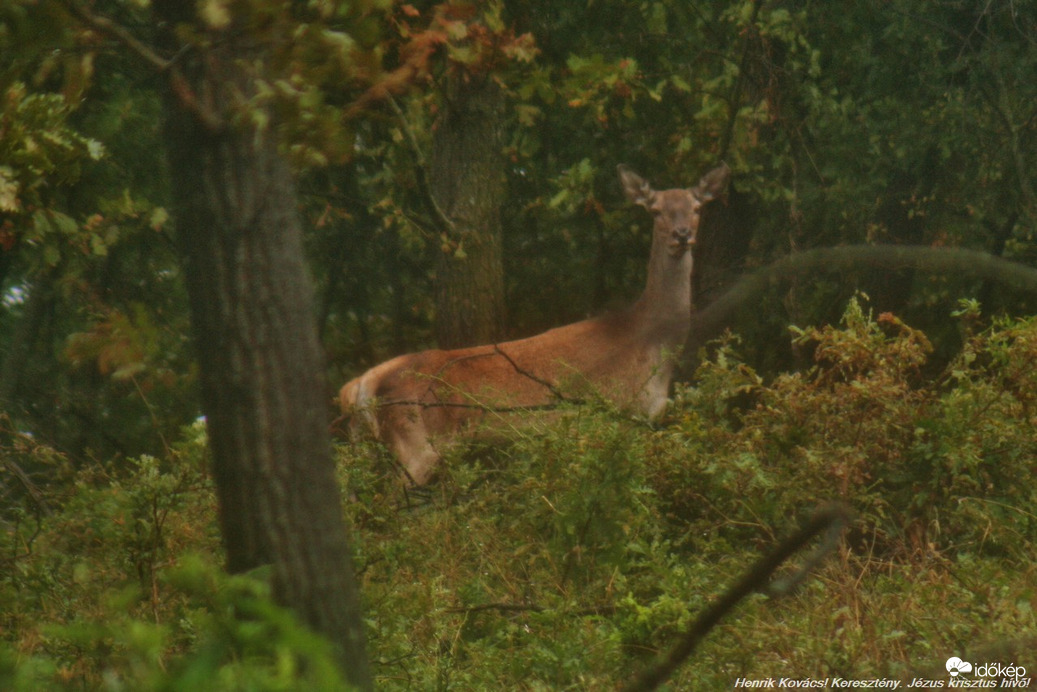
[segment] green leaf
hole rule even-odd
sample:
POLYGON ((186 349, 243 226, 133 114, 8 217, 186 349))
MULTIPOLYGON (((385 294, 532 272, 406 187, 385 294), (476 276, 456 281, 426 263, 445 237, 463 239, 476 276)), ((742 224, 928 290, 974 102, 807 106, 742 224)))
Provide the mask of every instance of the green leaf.
POLYGON ((553 209, 559 207, 569 199, 570 195, 569 190, 563 189, 554 195, 548 202, 548 207, 553 209))
POLYGON ((103 257, 108 255, 108 247, 104 239, 97 235, 93 235, 90 237, 91 249, 92 254, 99 257, 103 257))
POLYGON ((18 198, 19 186, 13 170, 6 166, 0 166, 0 211, 15 212, 20 211, 21 205, 18 198))
POLYGON ((61 253, 59 247, 53 244, 47 244, 43 250, 43 256, 45 264, 50 267, 54 267, 58 265, 61 259, 61 253))
POLYGON ((221 29, 227 27, 231 21, 230 9, 227 0, 203 0, 199 4, 198 11, 201 18, 211 29, 221 29))
POLYGON ((149 221, 149 224, 152 229, 156 231, 161 231, 169 218, 169 215, 167 211, 164 207, 157 207, 152 210, 149 221))
POLYGON ((671 85, 680 91, 686 93, 691 92, 692 88, 680 75, 672 75, 669 80, 671 85))

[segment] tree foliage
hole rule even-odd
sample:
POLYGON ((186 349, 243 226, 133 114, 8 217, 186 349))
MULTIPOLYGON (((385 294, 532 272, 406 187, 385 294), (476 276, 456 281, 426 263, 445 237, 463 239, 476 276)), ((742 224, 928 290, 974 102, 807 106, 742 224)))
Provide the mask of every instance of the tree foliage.
MULTIPOLYGON (((646 242, 620 199, 612 174, 616 162, 626 162, 660 185, 684 184, 721 157, 737 171, 730 205, 703 235, 703 253, 703 273, 726 261, 728 274, 716 279, 723 287, 733 270, 762 263, 791 251, 852 242, 966 246, 1026 261, 1034 223, 1029 197, 1033 128, 1031 83, 1022 78, 1031 63, 1010 57, 1033 41, 1023 9, 1001 2, 978 9, 950 4, 921 14, 910 2, 813 10, 800 5, 776 6, 749 0, 722 8, 685 7, 682 3, 553 3, 505 7, 503 16, 532 37, 539 52, 528 68, 500 73, 510 107, 506 117, 509 194, 502 210, 510 334, 525 334, 596 311, 636 292, 646 242), (559 268, 552 259, 565 255, 568 266, 559 268), (996 79, 991 69, 1011 63, 996 79)), ((779 338, 782 319, 836 318, 855 281, 884 306, 924 320, 936 302, 952 308, 956 292, 980 290, 986 303, 1014 305, 1012 298, 966 279, 952 287, 923 275, 901 272, 807 285, 767 304, 766 339, 779 338)), ((413 175, 415 161, 408 155, 405 132, 390 118, 376 148, 358 151, 357 171, 376 195, 371 209, 383 222, 381 233, 397 236, 406 264, 426 262, 419 215, 425 213, 413 175)), ((376 320, 386 314, 391 324, 429 324, 432 307, 420 285, 401 299, 407 284, 371 294, 376 320)), ((420 142, 433 119, 421 112, 433 98, 423 90, 400 103, 420 142)), ((343 326, 368 331, 376 322, 356 326, 366 315, 357 313, 343 326)), ((374 277, 400 272, 399 257, 374 277)), ((373 270, 365 260, 354 266, 364 276, 373 270)), ((718 289, 702 286, 705 301, 718 289)))
MULTIPOLYGON (((967 271, 862 263, 838 272, 818 271, 816 249, 856 243, 965 248, 1033 265, 1036 227, 1035 6, 1012 1, 818 3, 542 0, 289 3, 211 0, 184 5, 187 19, 164 44, 150 3, 119 0, 14 0, 0 6, 0 439, 4 451, 3 511, 5 640, 0 669, 26 688, 40 679, 100 684, 107 676, 152 687, 158 661, 183 685, 211 674, 231 684, 277 686, 300 675, 325 676, 325 653, 247 577, 226 581, 206 566, 166 570, 187 544, 213 564, 212 494, 204 474, 183 481, 189 423, 200 414, 198 365, 190 348, 186 277, 176 253, 175 183, 161 145, 162 94, 170 84, 190 117, 266 137, 299 180, 299 212, 331 385, 389 356, 436 344, 436 285, 445 259, 465 263, 472 245, 442 221, 452 168, 433 163, 438 129, 462 86, 477 78, 497 92, 483 124, 500 141, 487 150, 501 187, 487 211, 500 221, 506 336, 526 335, 621 304, 641 288, 648 241, 644 220, 626 206, 614 179, 615 164, 627 162, 659 187, 687 184, 721 158, 736 172, 728 200, 705 220, 696 259, 696 301, 704 309, 742 273, 796 252, 816 263, 756 296, 726 322, 741 335, 711 346, 667 425, 649 432, 606 413, 575 412, 555 428, 454 462, 431 510, 399 513, 369 449, 340 452, 362 542, 355 551, 370 606, 372 644, 383 684, 498 686, 536 669, 544 686, 614 684, 665 644, 698 607, 760 547, 825 494, 849 499, 863 516, 846 551, 806 592, 802 609, 750 604, 761 656, 740 655, 736 623, 705 657, 733 661, 727 668, 687 672, 685 680, 729 683, 732 669, 748 675, 782 661, 805 672, 906 668, 932 650, 1031 628, 1032 498, 1021 478, 1032 476, 1032 324, 1002 316, 1031 312, 1034 300, 967 271), (185 68, 224 44, 229 28, 262 51, 237 62, 243 87, 218 110, 185 77, 185 68), (943 597, 958 599, 967 618, 932 624, 943 597), (796 646, 783 619, 821 630, 827 635, 796 646), (254 615, 259 626, 220 618, 237 607, 254 615), (869 295, 877 318, 860 301, 843 310, 858 289, 869 295), (787 324, 819 325, 787 338, 787 324), (69 558, 82 543, 89 557, 69 558)), ((322 423, 330 414, 315 403, 306 413, 322 423)))

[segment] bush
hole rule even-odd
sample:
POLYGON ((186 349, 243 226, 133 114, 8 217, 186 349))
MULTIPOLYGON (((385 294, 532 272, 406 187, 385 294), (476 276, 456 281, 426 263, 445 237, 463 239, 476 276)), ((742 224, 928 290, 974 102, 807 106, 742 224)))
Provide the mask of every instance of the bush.
MULTIPOLYGON (((48 513, 22 508, 23 522, 8 522, 1 542, 12 569, 0 571, 0 630, 16 635, 0 642, 0 689, 27 690, 71 687, 89 689, 292 689, 304 683, 308 689, 345 689, 325 643, 296 622, 292 614, 273 605, 263 574, 227 577, 220 568, 212 489, 205 472, 206 448, 204 426, 196 423, 163 461, 147 456, 131 461, 119 475, 96 466, 78 473, 70 486, 55 489, 49 504, 62 503, 59 510, 48 513)), ((41 450, 42 457, 53 455, 53 450, 41 450)))
POLYGON ((864 542, 887 557, 923 557, 949 550, 1014 551, 1016 559, 1028 556, 1034 531, 1032 508, 1037 489, 1019 479, 1032 478, 1037 441, 1032 432, 1036 386, 1030 365, 1037 357, 1035 322, 998 323, 989 331, 971 336, 961 354, 938 377, 926 379, 921 375, 931 348, 925 336, 887 313, 871 320, 855 298, 844 313, 843 326, 796 330, 795 343, 812 349, 815 365, 807 371, 783 375, 767 386, 733 356, 733 344, 723 343, 716 358, 701 367, 702 381, 730 402, 732 393, 750 391, 753 402, 730 417, 717 416, 716 399, 707 399, 701 390, 684 392, 684 414, 671 433, 688 446, 712 445, 709 463, 690 462, 701 476, 691 492, 685 478, 667 479, 665 468, 656 488, 678 508, 677 514, 689 521, 703 515, 708 522, 723 518, 771 537, 771 528, 784 525, 820 500, 837 499, 851 504, 863 517, 855 532, 859 549, 864 542), (713 507, 705 515, 695 505, 713 507), (750 512, 746 495, 754 497, 750 512))
MULTIPOLYGON (((1033 321, 999 322, 983 333, 969 335, 965 351, 941 374, 928 373, 929 341, 888 313, 873 319, 859 300, 853 300, 839 327, 794 330, 794 345, 815 361, 808 371, 782 375, 769 384, 737 358, 738 340, 727 336, 697 372, 695 387, 679 388, 667 419, 655 430, 611 411, 579 409, 514 441, 480 465, 455 453, 429 503, 411 509, 383 483, 381 496, 350 508, 369 526, 380 515, 383 530, 361 532, 364 593, 377 624, 371 644, 387 688, 436 687, 450 682, 464 689, 519 686, 532 689, 611 687, 648 662, 759 554, 827 499, 839 499, 855 508, 859 516, 844 550, 795 599, 783 602, 753 599, 743 605, 742 618, 722 626, 674 686, 729 686, 735 677, 896 674, 931 667, 943 652, 1033 629, 1034 488, 1021 480, 1034 474, 1033 396, 1037 389, 1025 366, 1035 355, 1033 321), (1000 615, 996 622, 986 615, 991 602, 1000 615)), ((369 458, 344 451, 344 469, 354 484, 371 469, 369 458)))
MULTIPOLYGON (((351 517, 372 655, 380 689, 611 689, 666 650, 702 609, 776 541, 827 499, 841 499, 859 514, 847 541, 791 598, 752 597, 716 629, 672 683, 675 689, 730 687, 734 678, 915 675, 982 641, 1012 641, 1037 629, 1037 522, 1034 487, 1037 320, 1001 321, 977 333, 975 309, 963 308, 964 350, 940 373, 930 372, 928 340, 890 314, 874 318, 854 299, 840 326, 794 330, 794 346, 813 360, 812 368, 766 381, 737 358, 739 341, 728 335, 698 370, 695 387, 679 387, 667 418, 654 428, 601 405, 566 409, 500 444, 479 443, 449 452, 440 482, 420 493, 405 491, 393 477, 385 450, 374 444, 340 446, 342 483, 351 517)), ((0 572, 0 688, 66 687, 118 689, 343 689, 324 644, 271 602, 264 574, 228 577, 221 573, 212 491, 205 473, 205 434, 196 426, 162 459, 140 458, 118 474, 101 467, 65 474, 71 483, 41 486, 52 513, 35 511, 31 494, 7 503, 0 543, 8 568, 0 572)), ((25 469, 68 469, 55 452, 15 440, 25 469)))

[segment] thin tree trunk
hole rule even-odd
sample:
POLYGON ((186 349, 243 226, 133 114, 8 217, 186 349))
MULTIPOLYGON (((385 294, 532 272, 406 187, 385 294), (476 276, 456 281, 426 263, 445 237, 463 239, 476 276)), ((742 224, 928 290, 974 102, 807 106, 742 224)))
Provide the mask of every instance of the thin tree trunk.
MULTIPOLYGON (((168 97, 165 132, 171 167, 179 251, 185 272, 201 376, 203 410, 207 418, 223 540, 231 573, 271 563, 278 601, 296 611, 304 622, 337 645, 340 663, 349 681, 364 690, 372 687, 350 549, 330 447, 323 357, 317 337, 312 290, 304 263, 297 195, 290 171, 277 146, 273 125, 263 129, 230 123, 230 110, 255 92, 245 66, 262 64, 262 48, 238 43, 230 31, 224 41, 182 62, 187 86, 224 126, 215 131, 198 116, 198 106, 184 108, 183 90, 168 97)), ((155 3, 170 27, 194 4, 155 3)))
POLYGON ((3 357, 3 361, 0 367, 0 405, 6 405, 15 399, 33 345, 36 341, 53 296, 51 272, 44 272, 39 275, 28 288, 28 297, 23 308, 22 317, 15 327, 13 337, 3 357))
POLYGON ((693 277, 693 302, 696 309, 704 309, 716 298, 723 294, 741 275, 750 246, 756 223, 748 198, 731 184, 724 200, 706 206, 703 212, 695 254, 695 269, 693 277))
POLYGON ((453 77, 447 91, 441 115, 435 126, 430 164, 430 185, 434 198, 453 226, 451 233, 445 233, 436 269, 435 291, 436 301, 435 333, 440 347, 450 348, 497 341, 504 335, 504 299, 500 207, 504 195, 503 162, 501 151, 501 116, 503 97, 498 86, 488 77, 461 73, 453 77))

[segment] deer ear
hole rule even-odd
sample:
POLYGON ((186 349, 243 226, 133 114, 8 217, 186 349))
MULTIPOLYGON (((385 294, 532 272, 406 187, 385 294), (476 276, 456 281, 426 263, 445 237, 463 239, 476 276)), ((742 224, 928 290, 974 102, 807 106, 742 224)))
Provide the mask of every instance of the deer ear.
POLYGON ((625 193, 628 199, 635 204, 639 204, 647 208, 652 204, 655 194, 648 183, 625 164, 621 164, 617 168, 625 193))
POLYGON ((703 202, 711 201, 723 193, 729 180, 731 174, 731 170, 725 162, 721 164, 703 176, 694 190, 692 191, 699 200, 703 202))

